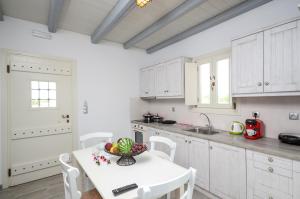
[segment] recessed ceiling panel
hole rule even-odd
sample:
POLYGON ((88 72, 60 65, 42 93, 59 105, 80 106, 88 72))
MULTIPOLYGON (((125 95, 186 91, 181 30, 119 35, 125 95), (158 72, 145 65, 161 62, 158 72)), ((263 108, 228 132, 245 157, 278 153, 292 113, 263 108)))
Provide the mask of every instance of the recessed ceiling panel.
POLYGON ((106 37, 107 40, 114 41, 121 43, 125 42, 140 32, 166 14, 175 8, 179 5, 185 1, 183 0, 154 0, 145 7, 143 8, 135 8, 126 16, 122 20, 106 37))
POLYGON ((117 2, 117 0, 71 0, 65 4, 62 14, 63 13, 61 18, 59 27, 68 30, 84 34, 91 35, 97 27, 114 6, 117 2))
POLYGON ((1 0, 2 9, 4 14, 5 15, 30 21, 43 24, 47 24, 48 18, 49 5, 49 0, 1 0))
POLYGON ((146 49, 151 47, 167 39, 188 29, 226 10, 240 3, 245 0, 209 0, 198 7, 187 13, 173 22, 169 24, 163 28, 137 44, 136 43, 136 47, 146 49))

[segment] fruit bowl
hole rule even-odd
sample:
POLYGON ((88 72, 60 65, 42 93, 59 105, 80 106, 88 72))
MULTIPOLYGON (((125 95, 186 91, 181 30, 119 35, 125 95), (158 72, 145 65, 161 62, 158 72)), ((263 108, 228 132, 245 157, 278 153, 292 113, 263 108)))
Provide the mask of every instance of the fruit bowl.
POLYGON ((128 166, 132 165, 136 163, 136 161, 133 157, 138 155, 146 151, 147 150, 147 146, 145 144, 141 144, 135 143, 129 138, 122 138, 118 140, 118 143, 106 143, 104 151, 109 154, 116 156, 120 156, 120 159, 116 161, 119 166, 128 166))

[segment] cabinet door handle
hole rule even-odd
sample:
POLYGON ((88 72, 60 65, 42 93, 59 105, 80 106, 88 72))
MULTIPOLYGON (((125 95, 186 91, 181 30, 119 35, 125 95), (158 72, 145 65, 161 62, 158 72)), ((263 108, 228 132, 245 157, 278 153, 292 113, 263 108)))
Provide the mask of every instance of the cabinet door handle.
POLYGON ((185 140, 185 143, 187 143, 187 140, 185 140))
POLYGON ((274 160, 272 157, 268 157, 268 161, 271 162, 275 161, 274 160))
POLYGON ((212 150, 214 148, 211 146, 209 146, 209 149, 212 150))
POLYGON ((269 167, 268 170, 271 174, 272 173, 274 172, 274 169, 271 167, 269 167))
POLYGON ((258 82, 257 85, 258 86, 262 86, 262 82, 258 82))
POLYGON ((191 144, 191 141, 189 141, 189 144, 191 144))
POLYGON ((269 82, 265 82, 265 86, 269 86, 271 84, 269 82))

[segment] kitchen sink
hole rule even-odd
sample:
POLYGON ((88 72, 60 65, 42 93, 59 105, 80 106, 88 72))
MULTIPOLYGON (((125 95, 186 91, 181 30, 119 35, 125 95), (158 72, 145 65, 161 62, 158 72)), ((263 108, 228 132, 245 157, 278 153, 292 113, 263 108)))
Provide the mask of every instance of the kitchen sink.
POLYGON ((191 132, 195 133, 204 134, 211 135, 219 133, 219 132, 212 130, 208 131, 210 130, 206 128, 195 127, 193 128, 185 130, 191 132))

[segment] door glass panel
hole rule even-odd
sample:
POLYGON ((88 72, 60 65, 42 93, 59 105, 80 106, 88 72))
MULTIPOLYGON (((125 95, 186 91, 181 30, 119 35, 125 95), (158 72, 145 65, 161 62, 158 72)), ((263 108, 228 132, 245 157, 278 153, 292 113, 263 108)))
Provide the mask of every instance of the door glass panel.
POLYGON ((34 108, 46 108, 50 107, 51 108, 55 108, 57 103, 56 100, 56 82, 36 81, 31 81, 31 107, 34 108))
POLYGON ((211 98, 210 81, 211 67, 210 63, 206 63, 199 66, 199 77, 200 101, 201 104, 210 104, 211 98))
POLYGON ((224 59, 217 61, 216 67, 217 73, 217 103, 220 104, 229 104, 230 102, 230 82, 229 77, 230 79, 229 68, 229 59, 227 58, 225 59, 224 59))

